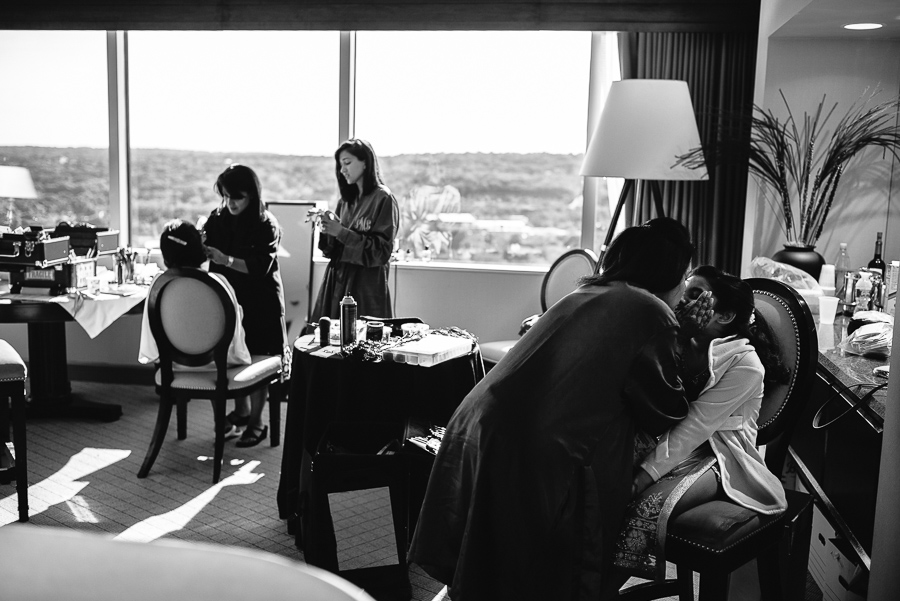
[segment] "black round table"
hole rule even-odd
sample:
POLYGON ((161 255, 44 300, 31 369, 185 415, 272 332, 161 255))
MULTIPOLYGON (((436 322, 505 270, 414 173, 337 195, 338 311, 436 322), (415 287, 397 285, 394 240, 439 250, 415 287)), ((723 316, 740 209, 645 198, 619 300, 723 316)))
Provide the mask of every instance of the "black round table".
MULTIPOLYGON (((27 324, 29 357, 28 364, 30 385, 31 389, 27 412, 29 418, 52 417, 67 417, 93 419, 108 422, 117 420, 122 414, 121 405, 101 403, 82 398, 72 393, 68 372, 66 344, 65 322, 74 321, 72 315, 57 303, 19 300, 5 300, 0 303, 0 323, 27 324)), ((129 314, 142 312, 143 303, 139 303, 128 312, 129 314)))

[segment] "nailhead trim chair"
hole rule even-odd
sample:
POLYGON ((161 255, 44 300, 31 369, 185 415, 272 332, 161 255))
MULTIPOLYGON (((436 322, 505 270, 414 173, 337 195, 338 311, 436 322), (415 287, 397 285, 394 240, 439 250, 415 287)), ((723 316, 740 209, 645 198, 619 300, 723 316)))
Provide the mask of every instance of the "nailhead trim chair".
MULTIPOLYGON (((177 406, 177 431, 179 440, 186 438, 186 403, 192 399, 210 399, 214 410, 215 436, 213 482, 219 482, 224 452, 224 433, 226 400, 247 395, 258 389, 279 382, 282 371, 282 358, 278 356, 253 355, 251 365, 227 367, 227 352, 235 329, 236 315, 234 305, 224 285, 203 270, 169 268, 155 280, 147 298, 150 327, 157 344, 160 356, 156 372, 156 390, 160 397, 159 413, 148 451, 138 474, 139 479, 147 476, 162 446, 173 406, 177 406), (214 367, 197 369, 213 363, 214 367)), ((277 419, 277 412, 271 411, 271 404, 280 402, 282 398, 272 395, 270 399, 270 418, 277 419)), ((271 430, 276 431, 278 425, 272 425, 271 430)))
MULTIPOLYGON (((622 590, 619 598, 633 600, 656 599, 677 594, 682 601, 693 601, 693 571, 700 574, 700 601, 727 599, 731 572, 755 558, 758 565, 762 598, 768 601, 803 599, 812 522, 812 498, 807 494, 786 489, 788 508, 784 513, 774 516, 758 515, 724 534, 715 525, 720 508, 728 505, 727 501, 712 501, 686 511, 671 521, 665 543, 665 558, 677 567, 677 579, 639 584, 622 590)), ((758 445, 766 445, 765 461, 770 470, 779 476, 782 472, 793 428, 809 395, 817 364, 817 343, 815 323, 805 301, 793 288, 774 280, 754 278, 746 280, 753 288, 757 311, 765 318, 781 348, 783 361, 791 370, 790 382, 766 389, 759 417, 758 445)))
MULTIPOLYGON (((564 253, 553 263, 543 279, 540 295, 541 313, 546 312, 548 308, 577 287, 577 281, 580 277, 593 274, 598 260, 596 254, 588 249, 573 249, 564 253)), ((481 343, 480 348, 486 368, 490 368, 502 359, 515 344, 518 340, 502 340, 481 343)))
POLYGON ((27 452, 25 416, 26 406, 25 382, 27 371, 24 362, 12 346, 4 340, 0 340, 0 483, 9 485, 15 478, 18 500, 19 522, 28 522, 28 510, 27 452), (12 450, 8 447, 10 412, 12 417, 13 439, 12 450))

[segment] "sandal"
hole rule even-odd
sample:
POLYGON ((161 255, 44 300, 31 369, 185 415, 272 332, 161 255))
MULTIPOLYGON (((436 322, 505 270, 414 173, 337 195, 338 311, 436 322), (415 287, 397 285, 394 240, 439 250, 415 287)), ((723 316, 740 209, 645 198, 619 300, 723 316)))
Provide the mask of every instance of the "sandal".
POLYGON ((249 427, 245 430, 236 444, 237 447, 243 447, 241 448, 256 446, 264 440, 266 439, 268 432, 268 426, 260 427, 249 427))
POLYGON ((226 420, 224 424, 224 431, 223 435, 226 441, 237 437, 241 435, 248 424, 250 419, 249 415, 245 416, 238 416, 235 411, 233 411, 226 415, 226 420))

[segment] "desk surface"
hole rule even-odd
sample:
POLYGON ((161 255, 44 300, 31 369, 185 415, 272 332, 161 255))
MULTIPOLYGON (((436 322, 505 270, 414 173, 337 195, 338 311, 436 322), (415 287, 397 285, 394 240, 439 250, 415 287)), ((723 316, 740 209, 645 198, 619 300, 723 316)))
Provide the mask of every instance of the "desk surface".
MULTIPOLYGON (((883 377, 873 375, 873 368, 889 364, 887 359, 856 355, 844 352, 837 346, 846 334, 849 317, 838 316, 833 325, 818 324, 817 332, 819 344, 819 373, 835 386, 851 387, 857 384, 880 384, 887 381, 883 377)), ((867 410, 867 417, 873 420, 880 429, 883 425, 887 389, 882 389, 875 394, 867 410)))

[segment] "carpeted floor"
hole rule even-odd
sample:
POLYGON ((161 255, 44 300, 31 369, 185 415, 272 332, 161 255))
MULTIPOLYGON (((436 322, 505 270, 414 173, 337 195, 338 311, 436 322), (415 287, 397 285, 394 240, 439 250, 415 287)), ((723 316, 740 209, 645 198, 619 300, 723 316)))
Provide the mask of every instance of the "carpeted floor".
MULTIPOLYGON (((123 405, 123 418, 111 423, 74 419, 49 418, 28 420, 30 524, 112 534, 121 539, 144 541, 169 538, 254 548, 300 561, 304 559, 277 513, 276 499, 283 446, 271 447, 268 441, 246 450, 227 442, 221 482, 212 485, 213 417, 208 401, 192 401, 188 407, 188 435, 185 441, 176 441, 174 415, 165 443, 147 479, 138 479, 136 475, 146 453, 157 412, 157 399, 152 387, 73 382, 75 393, 92 400, 123 405)), ((341 569, 347 569, 396 562, 389 501, 386 489, 331 495, 341 569)), ((409 570, 414 601, 432 601, 446 597, 442 586, 413 565, 409 570)), ((0 528, 17 520, 16 497, 12 485, 0 487, 0 528)), ((818 590, 811 581, 806 600, 822 599, 818 590)))

